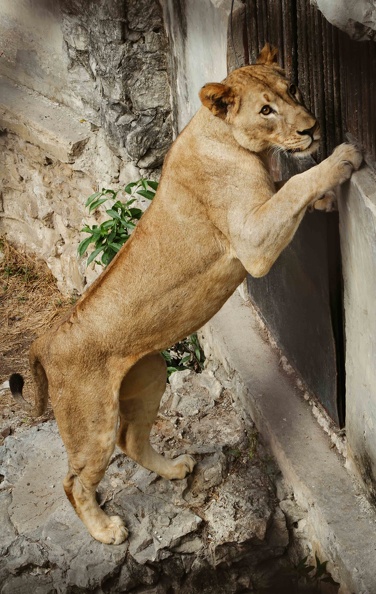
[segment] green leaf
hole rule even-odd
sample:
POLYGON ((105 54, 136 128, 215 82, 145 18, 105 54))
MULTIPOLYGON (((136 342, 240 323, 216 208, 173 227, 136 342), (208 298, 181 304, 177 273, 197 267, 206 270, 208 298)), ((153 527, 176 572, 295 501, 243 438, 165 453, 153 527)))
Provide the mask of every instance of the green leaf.
POLYGON ((136 225, 133 222, 129 221, 123 221, 123 226, 124 224, 125 228, 132 230, 134 229, 136 225))
POLYGON ((138 182, 132 182, 125 186, 124 190, 127 194, 131 194, 132 193, 132 189, 136 186, 137 186, 138 182))
POLYGON ((88 265, 94 260, 101 251, 103 251, 103 246, 101 246, 99 247, 91 253, 88 259, 87 264, 88 265))
POLYGON ((120 250, 123 244, 124 243, 117 243, 111 242, 109 245, 115 252, 116 253, 120 250))
POLYGON ((117 211, 113 210, 113 209, 106 210, 106 212, 109 216, 110 216, 116 219, 121 220, 121 218, 117 211))
POLYGON ((142 178, 125 186, 124 191, 129 196, 129 200, 116 199, 120 191, 107 188, 103 188, 89 197, 86 202, 89 212, 93 212, 107 200, 113 201, 112 207, 105 211, 109 218, 99 225, 90 226, 86 224, 82 231, 90 235, 79 243, 78 249, 78 253, 82 256, 88 249, 91 244, 94 244, 93 251, 88 257, 87 265, 94 261, 103 265, 107 265, 122 246, 129 238, 138 221, 142 217, 143 211, 139 208, 130 208, 137 199, 133 196, 137 193, 151 201, 154 196, 159 183, 142 178), (95 258, 102 253, 100 262, 95 258))
POLYGON ((162 353, 161 353, 165 360, 169 363, 172 361, 172 358, 168 350, 164 350, 166 351, 162 351, 162 353))
POLYGON ((90 233, 91 235, 92 231, 92 229, 96 226, 90 227, 87 225, 85 225, 81 230, 81 232, 90 233))
POLYGON ((84 255, 87 250, 89 245, 94 241, 92 237, 89 237, 80 242, 80 243, 78 247, 78 252, 81 257, 84 255))
POLYGON ((136 208, 130 208, 129 211, 132 217, 138 220, 140 219, 143 213, 144 212, 140 209, 136 208))
POLYGON ((117 252, 113 250, 108 250, 104 252, 102 256, 102 262, 104 266, 107 266, 115 256, 117 252))
POLYGON ((149 200, 153 200, 154 196, 154 193, 148 190, 137 190, 137 194, 138 194, 148 199, 149 200))
POLYGON ((97 209, 100 205, 107 201, 107 198, 100 198, 100 199, 93 201, 89 206, 89 211, 90 213, 97 209))
POLYGON ((123 210, 124 208, 124 203, 122 201, 118 200, 112 205, 112 209, 117 210, 123 210))
POLYGON ((93 228, 93 232, 92 234, 95 239, 96 242, 102 239, 105 232, 101 227, 100 225, 99 227, 93 228))
POLYGON ((114 200, 116 197, 118 192, 115 191, 111 189, 104 189, 103 187, 102 192, 104 194, 110 194, 114 200))
POLYGON ((153 192, 156 192, 158 188, 158 184, 159 185, 157 181, 149 180, 147 181, 149 182, 147 182, 150 187, 155 191, 153 192))
POLYGON ((117 230, 116 226, 114 226, 111 231, 107 236, 107 242, 110 242, 114 240, 117 235, 117 230))
POLYGON ((101 224, 101 228, 107 231, 113 227, 114 225, 114 221, 112 219, 108 219, 110 220, 105 221, 101 224))
POLYGON ((97 198, 102 195, 102 192, 96 192, 90 196, 89 197, 86 202, 85 205, 85 207, 88 207, 91 203, 91 202, 97 198))

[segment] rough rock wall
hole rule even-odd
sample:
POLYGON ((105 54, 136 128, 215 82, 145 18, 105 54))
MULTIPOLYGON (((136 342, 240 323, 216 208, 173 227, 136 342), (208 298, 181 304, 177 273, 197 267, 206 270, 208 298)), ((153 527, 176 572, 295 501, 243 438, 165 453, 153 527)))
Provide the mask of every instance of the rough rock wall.
POLYGON ((0 209, 0 233, 6 233, 9 238, 35 252, 46 260, 63 290, 81 292, 99 271, 85 271, 84 263, 77 261, 76 250, 80 238, 79 231, 88 219, 84 206, 87 196, 100 187, 117 187, 143 176, 156 177, 172 139, 170 93, 166 62, 167 42, 163 26, 162 10, 157 0, 102 0, 83 4, 78 0, 43 1, 5 0, 0 9, 0 74, 6 83, 0 86, 0 125, 2 129, 0 163, 1 194, 0 209), (74 152, 65 151, 66 146, 79 128, 83 128, 83 139, 74 152), (61 126, 61 121, 72 121, 72 132, 61 126), (55 142, 43 142, 51 133, 55 142), (41 115, 41 105, 46 107, 46 116, 41 115), (12 84, 17 93, 6 92, 12 84), (19 125, 28 122, 21 130, 19 125))
POLYGON ((376 40, 376 6, 374 0, 358 0, 355 2, 352 0, 311 0, 311 3, 317 6, 329 22, 344 31, 353 39, 361 41, 366 40, 376 40))
POLYGON ((85 260, 80 260, 77 255, 77 248, 80 237, 80 231, 85 221, 94 223, 96 218, 87 216, 84 206, 87 197, 96 189, 97 183, 105 185, 116 185, 120 183, 119 174, 120 159, 115 156, 108 147, 99 132, 90 140, 83 154, 73 163, 65 163, 50 157, 36 145, 25 141, 15 134, 7 132, 0 135, 0 165, 2 172, 2 184, 0 196, 0 234, 6 234, 9 240, 44 259, 58 282, 60 290, 64 293, 81 293, 86 283, 91 282, 98 275, 99 267, 86 268, 85 260))
POLYGON ((78 111, 91 122, 105 130, 107 141, 115 153, 136 162, 139 168, 154 168, 160 166, 171 141, 170 98, 169 83, 166 68, 166 56, 167 44, 163 26, 161 9, 157 0, 135 0, 125 3, 121 0, 87 2, 83 11, 81 0, 61 0, 63 37, 67 47, 69 96, 65 98, 66 103, 78 111))

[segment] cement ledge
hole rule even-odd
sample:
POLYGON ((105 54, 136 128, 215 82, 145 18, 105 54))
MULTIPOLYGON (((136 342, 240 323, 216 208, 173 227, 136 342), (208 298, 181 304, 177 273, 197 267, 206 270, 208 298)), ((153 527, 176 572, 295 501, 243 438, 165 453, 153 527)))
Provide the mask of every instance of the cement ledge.
POLYGON ((65 106, 55 103, 31 90, 16 84, 4 77, 0 76, 0 126, 18 135, 26 141, 36 145, 45 150, 47 155, 66 163, 74 162, 75 158, 81 153, 91 134, 90 124, 83 120, 79 121, 79 117, 65 106))
POLYGON ((202 330, 205 350, 221 362, 228 371, 235 371, 244 389, 240 390, 240 397, 245 413, 251 416, 263 438, 269 445, 287 485, 292 489, 298 505, 306 511, 309 530, 324 559, 328 559, 336 569, 341 586, 341 594, 376 594, 376 512, 367 502, 361 490, 344 467, 344 461, 330 446, 329 438, 319 426, 313 416, 309 406, 302 398, 298 390, 280 367, 278 354, 262 337, 254 311, 236 292, 227 302, 220 311, 202 330))

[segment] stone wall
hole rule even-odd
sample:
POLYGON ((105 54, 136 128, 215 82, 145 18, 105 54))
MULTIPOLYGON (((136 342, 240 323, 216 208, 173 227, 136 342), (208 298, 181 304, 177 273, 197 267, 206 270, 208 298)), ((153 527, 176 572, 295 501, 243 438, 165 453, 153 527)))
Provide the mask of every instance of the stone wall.
POLYGON ((154 177, 158 174, 165 155, 172 141, 171 109, 166 57, 167 43, 163 25, 162 10, 157 0, 134 0, 127 3, 117 0, 81 3, 77 0, 42 1, 6 0, 0 9, 0 125, 2 129, 0 165, 1 193, 0 232, 46 259, 63 290, 81 292, 86 282, 98 273, 89 270, 84 277, 84 265, 75 258, 80 229, 88 218, 84 206, 87 196, 100 187, 116 187, 143 176, 154 177))
POLYGON ((348 442, 348 465, 355 474, 360 474, 374 503, 376 502, 376 358, 376 317, 375 304, 376 282, 376 207, 375 174, 370 170, 365 168, 353 175, 351 184, 345 187, 339 203, 342 261, 344 280, 344 296, 346 343, 346 430, 348 442))

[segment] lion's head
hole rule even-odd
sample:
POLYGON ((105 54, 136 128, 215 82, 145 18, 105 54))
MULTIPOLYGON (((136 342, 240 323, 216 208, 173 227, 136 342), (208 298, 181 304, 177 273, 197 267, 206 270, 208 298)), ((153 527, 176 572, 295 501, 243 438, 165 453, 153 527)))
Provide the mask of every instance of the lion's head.
POLYGON ((318 147, 320 132, 317 120, 304 106, 301 94, 297 87, 286 78, 284 72, 277 64, 277 50, 266 44, 256 63, 233 71, 222 83, 208 83, 201 90, 199 95, 202 102, 214 115, 224 120, 232 127, 233 135, 239 144, 250 151, 259 152, 272 148, 284 149, 299 156, 314 152, 318 147))

